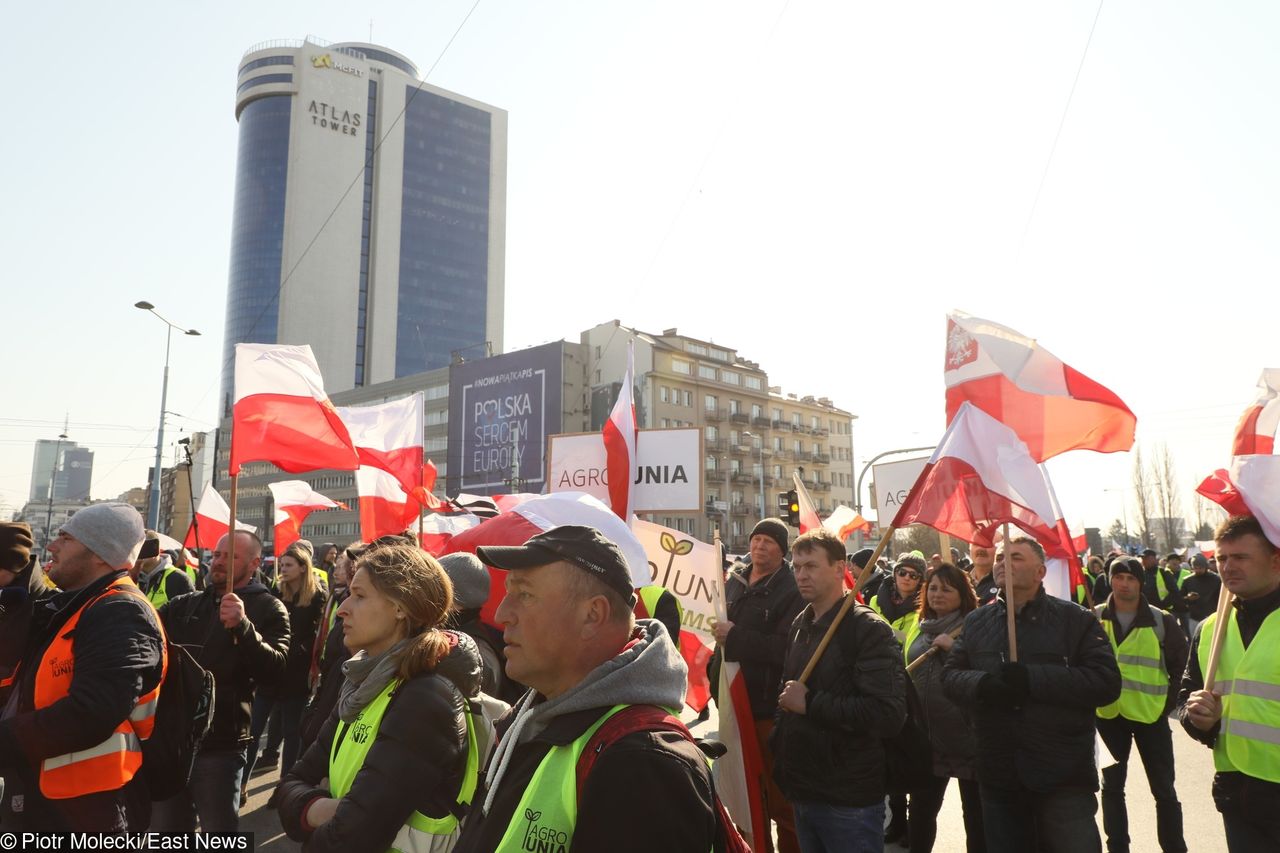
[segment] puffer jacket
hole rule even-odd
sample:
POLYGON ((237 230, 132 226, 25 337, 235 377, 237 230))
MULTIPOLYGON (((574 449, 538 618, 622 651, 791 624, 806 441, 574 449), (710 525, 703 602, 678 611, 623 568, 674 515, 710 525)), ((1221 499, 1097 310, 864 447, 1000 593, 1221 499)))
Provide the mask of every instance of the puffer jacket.
MULTIPOLYGON (((888 624, 865 605, 855 604, 842 620, 835 635, 807 682, 806 714, 778 711, 770 744, 774 757, 774 779, 789 801, 818 802, 853 807, 872 805, 886 795, 886 758, 881 739, 898 733, 906 717, 906 675, 901 651, 888 624)), ((783 675, 784 680, 797 680, 832 622, 842 602, 838 602, 815 622, 812 608, 807 606, 793 622, 783 675)))
POLYGON ((753 586, 750 582, 751 565, 741 566, 732 571, 725 585, 725 594, 728 618, 733 625, 722 647, 717 649, 716 656, 740 664, 753 715, 757 719, 772 719, 776 710, 790 627, 804 606, 796 587, 791 565, 785 558, 780 568, 753 586))
POLYGON ((1042 588, 1016 617, 1018 661, 1027 667, 1030 699, 1017 709, 989 706, 979 701, 979 683, 990 673, 997 679, 1009 653, 1004 596, 967 614, 963 632, 950 651, 941 677, 945 694, 969 713, 976 736, 978 781, 1000 789, 1045 792, 1066 790, 1097 791, 1098 784, 1094 758, 1096 708, 1117 700, 1121 690, 1120 674, 1110 643, 1094 615, 1076 604, 1049 596, 1042 588))
POLYGON ((210 732, 202 744, 201 751, 239 750, 250 743, 250 711, 257 686, 278 684, 284 675, 290 636, 289 618, 284 605, 264 586, 254 580, 234 591, 244 604, 246 619, 234 632, 225 628, 218 617, 222 590, 211 587, 172 599, 160 608, 159 613, 169 640, 186 647, 199 663, 213 674, 215 683, 214 716, 210 732))
MULTIPOLYGON (((910 674, 919 699, 930 741, 934 776, 967 779, 976 779, 975 757, 976 753, 975 739, 964 713, 943 691, 942 674, 947 655, 941 651, 924 658, 910 674)), ((907 656, 912 662, 928 651, 937 635, 922 631, 915 637, 907 656)))
POLYGON ((322 785, 329 775, 329 758, 336 734, 346 726, 335 707, 317 738, 276 787, 281 824, 291 839, 304 842, 303 851, 383 851, 389 849, 398 831, 415 810, 429 817, 443 817, 453 810, 463 780, 467 755, 465 697, 478 695, 482 667, 474 641, 465 634, 449 632, 454 647, 433 671, 423 672, 395 688, 374 739, 350 791, 341 799, 333 817, 314 832, 305 828, 302 819, 307 807, 317 798, 332 796, 322 785))

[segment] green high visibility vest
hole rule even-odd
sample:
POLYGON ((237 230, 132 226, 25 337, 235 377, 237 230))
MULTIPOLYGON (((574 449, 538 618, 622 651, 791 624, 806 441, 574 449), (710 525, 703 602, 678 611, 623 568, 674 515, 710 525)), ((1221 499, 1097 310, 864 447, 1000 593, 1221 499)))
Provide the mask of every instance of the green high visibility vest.
MULTIPOLYGON (((1118 716, 1145 724, 1153 723, 1161 717, 1167 699, 1169 682, 1162 655, 1161 638, 1153 627, 1134 627, 1121 642, 1117 645, 1114 620, 1104 618, 1101 623, 1116 655, 1122 681, 1121 695, 1115 702, 1097 709, 1097 716, 1104 719, 1112 719, 1118 716)), ((1149 605, 1154 618, 1162 625, 1163 611, 1149 605)), ((1094 609, 1100 616, 1105 604, 1094 609)))
POLYGON ((1163 600, 1168 596, 1168 587, 1165 580, 1163 569, 1158 566, 1155 570, 1156 587, 1160 599, 1163 600))
MULTIPOLYGON (((1222 694, 1223 711, 1214 751, 1215 769, 1221 772, 1236 771, 1275 783, 1280 783, 1280 655, 1275 653, 1280 640, 1280 610, 1270 613, 1247 649, 1243 645, 1234 608, 1229 615, 1230 621, 1223 644, 1214 690, 1222 694)), ((1216 614, 1212 614, 1202 622, 1198 655, 1202 673, 1207 670, 1211 644, 1203 640, 1212 636, 1216 614)))
MULTIPOLYGON (((650 585, 638 588, 638 600, 643 606, 645 613, 635 613, 641 618, 655 618, 658 603, 666 589, 657 585, 650 585)), ((672 599, 675 603, 679 619, 683 623, 683 608, 673 594, 672 599)), ((673 642, 678 642, 678 638, 673 638, 673 642)))
MULTIPOLYGON (((904 645, 904 650, 909 646, 908 635, 912 629, 918 626, 919 616, 917 610, 912 610, 889 623, 898 642, 904 645)), ((880 595, 878 591, 870 602, 870 606, 881 618, 885 618, 884 613, 879 603, 880 595)))
POLYGON ((168 601, 167 588, 167 580, 171 572, 182 571, 172 566, 165 568, 158 581, 152 590, 146 593, 147 598, 157 610, 168 601))
MULTIPOLYGON (((377 737, 378 729, 398 680, 393 678, 376 698, 363 708, 354 721, 336 731, 329 758, 329 787, 334 799, 340 799, 348 793, 357 774, 363 765, 368 752, 377 737)), ((433 837, 453 835, 458 829, 458 819, 452 814, 439 818, 432 818, 415 811, 400 829, 390 849, 402 853, 431 849, 433 837)), ((466 715, 468 748, 463 782, 456 801, 460 805, 469 805, 476 789, 479 766, 479 753, 476 735, 476 724, 469 709, 466 715)))

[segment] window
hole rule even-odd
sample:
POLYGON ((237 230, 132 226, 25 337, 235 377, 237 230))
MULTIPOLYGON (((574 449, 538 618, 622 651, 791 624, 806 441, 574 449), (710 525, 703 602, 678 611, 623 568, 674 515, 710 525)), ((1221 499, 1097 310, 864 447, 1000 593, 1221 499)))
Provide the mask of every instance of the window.
POLYGON ((782 452, 784 448, 783 439, 779 436, 775 436, 773 439, 773 450, 776 452, 782 452))
POLYGON ((710 350, 710 357, 720 361, 724 361, 726 362, 730 360, 730 356, 729 352, 724 350, 712 347, 710 350))
POLYGON ((429 438, 424 441, 424 452, 428 453, 435 452, 443 452, 447 450, 447 437, 437 437, 435 438, 429 438))
POLYGON ((707 455, 705 458, 705 470, 709 472, 713 472, 717 470, 717 458, 713 455, 707 455))
POLYGON ((601 359, 601 346, 597 344, 594 348, 594 358, 597 360, 601 359))
POLYGON ((730 469, 732 474, 737 474, 741 472, 741 461, 737 459, 730 459, 730 469))
POLYGON ((429 387, 426 391, 425 397, 427 401, 442 399, 447 399, 449 392, 449 388, 448 384, 440 384, 429 387))
POLYGON ((819 417, 815 415, 816 416, 811 416, 810 423, 811 429, 815 430, 820 428, 820 421, 819 417))
POLYGON ((689 390, 683 390, 683 402, 684 406, 692 408, 693 404, 693 392, 689 390))
POLYGON ((742 537, 744 533, 744 526, 742 522, 738 520, 734 520, 731 525, 733 538, 738 538, 742 537))
POLYGON ((739 444, 739 432, 736 430, 731 430, 729 434, 729 438, 730 444, 735 445, 735 446, 739 444))
POLYGON ((735 504, 744 504, 744 492, 740 490, 736 490, 732 492, 732 502, 735 504))
POLYGON ((762 449, 762 438, 760 435, 752 434, 752 445, 753 449, 758 450, 762 449))
POLYGON ((749 375, 745 377, 744 382, 745 387, 754 390, 762 390, 763 386, 760 377, 749 375))
POLYGON ((664 429, 669 428, 669 419, 663 417, 660 421, 660 428, 664 429))
POLYGON ((692 371, 692 364, 689 362, 673 359, 672 362, 672 370, 676 373, 686 375, 691 375, 692 371))
POLYGON ((670 402, 670 389, 666 386, 660 386, 660 401, 664 403, 670 402))
POLYGON ((718 398, 714 395, 709 394, 704 396, 704 410, 711 412, 715 412, 718 407, 718 398))
POLYGON ((783 477, 783 470, 781 465, 775 465, 773 468, 773 477, 780 479, 783 477))
POLYGON ((798 439, 793 441, 793 445, 792 449, 794 453, 798 454, 802 452, 802 442, 798 439))
MULTIPOLYGON (((812 450, 813 454, 817 455, 821 453, 821 446, 816 442, 812 444, 812 450)), ((1016 605, 1015 608, 1016 611, 1016 605)))
POLYGON ((448 424, 448 409, 444 409, 437 411, 428 411, 425 415, 425 422, 427 426, 444 424, 448 424))
POLYGON ((691 353, 704 356, 708 354, 707 347, 704 345, 688 341, 685 343, 685 350, 691 353))
POLYGON ((698 373, 699 377, 704 379, 715 380, 717 376, 716 368, 712 366, 699 364, 698 369, 698 373))
POLYGON ((718 437, 718 430, 716 426, 712 425, 707 425, 704 430, 704 436, 707 441, 716 441, 718 437))
POLYGON ((722 370, 720 376, 722 382, 733 385, 739 385, 741 382, 741 378, 739 374, 733 371, 726 370, 722 370))
POLYGON ((801 414, 797 412, 792 414, 792 423, 793 427, 799 428, 802 424, 801 420, 802 418, 801 414))
POLYGON ((772 419, 776 422, 782 422, 784 418, 783 417, 783 412, 781 408, 772 408, 772 419))
POLYGON ((758 404, 752 404, 752 418, 763 418, 763 407, 758 404))
POLYGON ((741 406, 740 401, 734 399, 730 399, 729 404, 729 411, 731 415, 736 415, 740 413, 741 406))

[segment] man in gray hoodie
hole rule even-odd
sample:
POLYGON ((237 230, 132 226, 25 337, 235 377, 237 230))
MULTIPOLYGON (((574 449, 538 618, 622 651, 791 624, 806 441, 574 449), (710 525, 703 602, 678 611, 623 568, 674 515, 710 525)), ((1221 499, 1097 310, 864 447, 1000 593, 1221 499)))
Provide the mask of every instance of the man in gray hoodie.
POLYGON ((517 547, 482 546, 476 553, 485 564, 507 570, 506 595, 495 616, 504 627, 506 675, 531 687, 499 725, 499 738, 456 849, 457 853, 511 849, 643 851, 712 849, 716 836, 716 809, 708 765, 697 746, 677 731, 635 730, 611 742, 590 760, 589 776, 579 779, 579 762, 585 747, 605 721, 628 705, 680 708, 688 678, 685 664, 659 621, 634 619, 631 572, 619 547, 592 527, 562 526, 538 535, 517 547))

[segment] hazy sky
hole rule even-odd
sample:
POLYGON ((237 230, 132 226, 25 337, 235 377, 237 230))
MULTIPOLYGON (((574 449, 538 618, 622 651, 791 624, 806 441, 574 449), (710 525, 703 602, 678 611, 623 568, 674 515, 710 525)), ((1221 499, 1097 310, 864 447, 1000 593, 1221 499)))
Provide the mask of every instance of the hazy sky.
MULTIPOLYGON (((69 413, 71 438, 96 451, 93 497, 111 497, 144 481, 154 448, 164 350, 163 324, 131 306, 143 298, 202 338, 174 337, 167 441, 212 426, 219 377, 237 130, 233 112, 237 61, 248 46, 269 39, 369 40, 394 48, 431 72, 429 82, 509 110, 506 349, 557 340, 609 319, 655 332, 670 327, 737 348, 787 391, 828 396, 854 413, 857 463, 885 449, 934 443, 943 431, 944 312, 955 307, 1017 328, 1124 398, 1135 412, 1142 444, 1168 443, 1184 483, 1184 510, 1201 475, 1227 463, 1231 431, 1264 366, 1279 364, 1275 275, 1278 260, 1280 9, 1275 3, 1113 2, 1104 5, 1051 163, 1050 153, 1098 6, 1096 2, 588 2, 482 0, 450 48, 442 51, 475 0, 360 3, 295 2, 5 4, 7 89, 0 145, 7 172, 1 214, 7 403, 0 410, 0 502, 8 512, 26 502, 34 439, 56 437, 69 413)), ((1076 452, 1049 463, 1069 521, 1106 527, 1119 513, 1131 457, 1076 452)))

